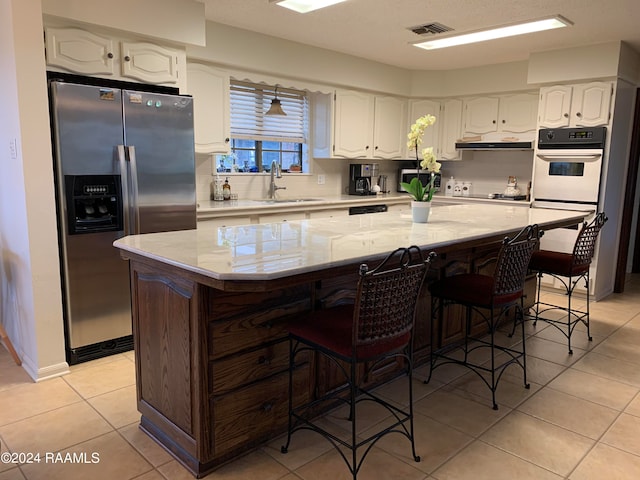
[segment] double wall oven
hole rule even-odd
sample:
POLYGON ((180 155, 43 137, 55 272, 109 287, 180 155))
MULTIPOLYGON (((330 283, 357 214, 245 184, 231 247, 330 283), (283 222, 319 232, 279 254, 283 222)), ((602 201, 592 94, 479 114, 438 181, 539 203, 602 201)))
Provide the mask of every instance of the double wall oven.
MULTIPOLYGON (((585 219, 589 222, 598 210, 606 139, 606 127, 543 129, 539 130, 534 162, 532 206, 538 208, 568 209, 594 212, 585 219)), ((568 253, 572 252, 578 232, 577 227, 547 231, 541 240, 541 248, 568 253)), ((553 286, 554 281, 550 276, 544 283, 553 286)), ((595 279, 595 270, 589 274, 595 279)))

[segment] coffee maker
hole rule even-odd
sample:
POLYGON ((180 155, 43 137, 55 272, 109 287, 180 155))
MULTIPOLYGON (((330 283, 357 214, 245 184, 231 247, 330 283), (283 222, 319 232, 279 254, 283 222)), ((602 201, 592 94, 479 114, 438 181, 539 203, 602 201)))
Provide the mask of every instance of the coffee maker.
POLYGON ((372 190, 374 183, 374 179, 378 174, 378 164, 350 164, 349 171, 349 195, 373 195, 377 194, 372 190))

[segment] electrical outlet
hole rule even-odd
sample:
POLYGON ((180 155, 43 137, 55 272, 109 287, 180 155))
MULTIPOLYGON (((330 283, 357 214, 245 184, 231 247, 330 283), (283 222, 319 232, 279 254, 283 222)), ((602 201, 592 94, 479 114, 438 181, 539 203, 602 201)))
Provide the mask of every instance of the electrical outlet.
POLYGON ((317 177, 317 181, 318 185, 324 185, 325 183, 325 175, 323 174, 319 174, 317 177))
POLYGON ((17 159, 17 140, 15 139, 11 139, 9 143, 10 157, 10 158, 14 160, 17 159))

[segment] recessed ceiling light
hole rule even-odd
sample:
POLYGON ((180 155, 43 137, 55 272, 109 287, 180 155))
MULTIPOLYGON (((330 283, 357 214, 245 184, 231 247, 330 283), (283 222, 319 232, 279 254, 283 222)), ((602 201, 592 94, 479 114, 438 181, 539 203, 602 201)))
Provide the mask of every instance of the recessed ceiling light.
POLYGON ((301 13, 306 13, 322 8, 339 3, 346 1, 347 0, 269 0, 273 3, 274 2, 278 5, 295 11, 301 13))
POLYGON ((429 50, 485 41, 489 40, 530 33, 553 29, 560 28, 572 25, 570 21, 558 15, 553 17, 547 18, 485 30, 444 37, 413 44, 417 47, 429 50))

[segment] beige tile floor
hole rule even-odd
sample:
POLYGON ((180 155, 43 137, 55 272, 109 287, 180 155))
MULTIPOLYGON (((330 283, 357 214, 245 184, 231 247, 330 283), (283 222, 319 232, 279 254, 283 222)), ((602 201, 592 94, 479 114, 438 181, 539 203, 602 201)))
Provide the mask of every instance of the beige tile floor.
MULTIPOLYGON (((427 372, 425 367, 417 368, 414 383, 417 450, 423 461, 416 463, 410 458, 407 440, 389 435, 376 444, 361 470, 360 479, 435 479, 440 480, 481 479, 640 479, 640 274, 629 277, 625 293, 591 304, 593 342, 588 342, 582 326, 574 334, 574 356, 568 356, 563 337, 546 324, 527 325, 528 368, 531 390, 523 389, 520 371, 511 366, 497 388, 498 412, 491 409, 489 389, 473 374, 455 365, 437 369, 429 385, 422 384, 427 372)), ((106 479, 173 480, 193 478, 182 466, 137 427, 139 417, 135 407, 134 356, 130 352, 71 367, 70 375, 33 384, 23 370, 13 364, 7 351, 0 347, 0 439, 2 451, 37 453, 87 454, 87 463, 0 464, 0 480, 35 479, 106 479), (95 452, 99 463, 90 463, 95 452)), ((223 480, 294 480, 349 479, 347 468, 328 442, 309 431, 297 433, 287 455, 280 454, 281 437, 210 474, 207 478, 223 480)), ((381 387, 378 393, 399 404, 407 403, 406 376, 381 387)), ((361 433, 386 419, 376 410, 362 411, 361 433)), ((339 434, 346 425, 343 410, 328 413, 323 420, 339 434)), ((547 299, 563 298, 546 292, 547 299)))

